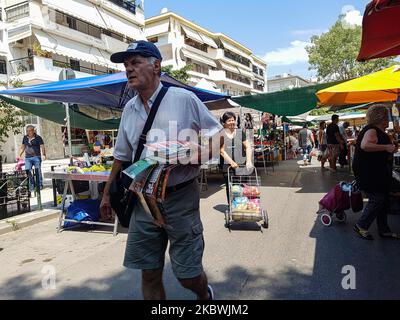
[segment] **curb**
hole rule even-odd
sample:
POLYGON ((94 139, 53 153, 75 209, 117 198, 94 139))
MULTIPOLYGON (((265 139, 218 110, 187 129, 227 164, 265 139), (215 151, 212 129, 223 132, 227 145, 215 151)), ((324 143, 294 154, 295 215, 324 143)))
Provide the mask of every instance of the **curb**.
POLYGON ((0 235, 6 234, 15 231, 11 222, 15 222, 18 225, 19 229, 26 228, 26 227, 34 225, 38 223, 47 221, 53 219, 58 218, 60 214, 60 209, 45 209, 44 210, 31 212, 17 216, 6 219, 0 220, 0 235))

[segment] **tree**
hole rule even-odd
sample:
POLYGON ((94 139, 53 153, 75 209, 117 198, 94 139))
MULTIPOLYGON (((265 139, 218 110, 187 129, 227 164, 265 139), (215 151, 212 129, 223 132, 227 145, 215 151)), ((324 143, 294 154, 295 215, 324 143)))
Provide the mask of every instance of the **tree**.
MULTIPOLYGON (((25 123, 21 119, 23 112, 18 110, 17 108, 10 104, 0 99, 0 150, 2 149, 2 145, 6 142, 6 138, 8 138, 11 133, 15 135, 21 133, 21 129, 25 123)), ((14 80, 10 82, 12 87, 20 87, 22 84, 20 80, 14 80)))
POLYGON ((168 74, 177 80, 183 83, 187 84, 188 80, 190 76, 187 72, 191 70, 192 70, 193 66, 189 64, 184 67, 180 69, 175 70, 171 69, 174 67, 170 65, 161 68, 161 71, 166 73, 168 74))
POLYGON ((310 70, 317 70, 317 75, 320 81, 327 82, 337 80, 346 80, 358 77, 378 71, 393 64, 393 60, 388 58, 382 59, 376 59, 361 63, 356 61, 361 44, 362 29, 361 26, 351 26, 346 23, 341 15, 338 20, 327 33, 325 33, 320 36, 312 36, 311 41, 312 45, 306 47, 309 57, 310 70))

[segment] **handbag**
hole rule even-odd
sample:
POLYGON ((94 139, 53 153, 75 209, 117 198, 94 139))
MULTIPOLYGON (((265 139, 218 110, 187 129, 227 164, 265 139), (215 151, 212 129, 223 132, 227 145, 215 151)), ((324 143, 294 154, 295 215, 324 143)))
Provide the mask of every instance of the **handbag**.
MULTIPOLYGON (((122 227, 128 228, 134 207, 138 199, 134 192, 128 189, 129 188, 133 180, 122 172, 131 165, 131 162, 123 162, 121 168, 121 169, 111 183, 110 190, 110 204, 116 215, 122 227)), ((158 94, 147 119, 141 135, 140 135, 138 144, 133 163, 138 162, 144 149, 144 145, 146 142, 148 132, 152 126, 157 112, 162 100, 169 89, 163 86, 158 94)))

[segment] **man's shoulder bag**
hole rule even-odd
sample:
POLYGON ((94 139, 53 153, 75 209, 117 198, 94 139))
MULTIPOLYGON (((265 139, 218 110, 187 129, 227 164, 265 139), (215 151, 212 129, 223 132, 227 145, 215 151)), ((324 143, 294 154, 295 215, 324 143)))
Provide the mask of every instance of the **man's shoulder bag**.
MULTIPOLYGON (((111 184, 110 191, 110 205, 117 215, 120 223, 123 227, 128 228, 130 221, 133 209, 135 205, 137 198, 136 194, 128 189, 129 188, 133 180, 122 172, 131 165, 131 162, 123 162, 121 169, 111 184)), ((163 86, 158 95, 151 109, 139 140, 133 163, 139 161, 144 148, 148 131, 150 130, 161 102, 168 90, 168 88, 163 86)))

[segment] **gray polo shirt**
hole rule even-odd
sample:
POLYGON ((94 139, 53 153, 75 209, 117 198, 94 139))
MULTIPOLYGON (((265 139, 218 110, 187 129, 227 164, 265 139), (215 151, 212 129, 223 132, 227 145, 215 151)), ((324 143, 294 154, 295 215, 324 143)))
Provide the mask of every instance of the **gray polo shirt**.
MULTIPOLYGON (((179 139, 179 133, 186 129, 191 129, 198 133, 202 133, 203 138, 210 138, 222 130, 222 126, 195 94, 185 89, 174 87, 170 87, 167 93, 161 103, 153 123, 152 130, 148 133, 147 143, 175 140, 179 139)), ((138 94, 128 102, 123 111, 114 152, 114 158, 121 161, 128 162, 133 162, 140 135, 142 132, 148 115, 138 94)), ((196 165, 182 165, 173 171, 168 182, 168 186, 176 185, 194 178, 198 176, 200 167, 196 165)), ((160 85, 149 100, 147 105, 151 108, 162 86, 161 82, 160 85)), ((140 158, 145 158, 147 150, 145 148, 140 158)))

